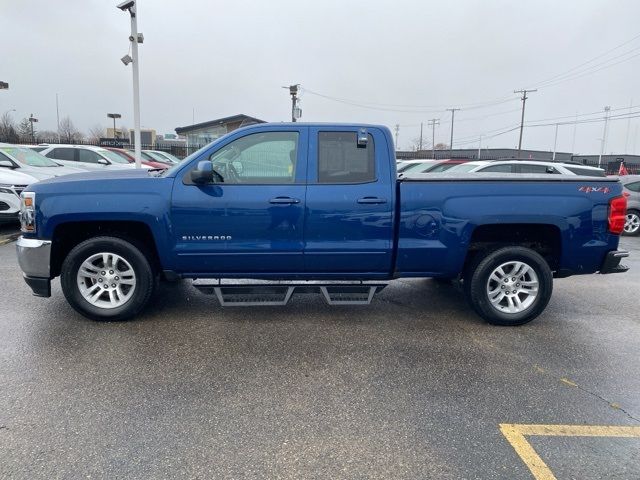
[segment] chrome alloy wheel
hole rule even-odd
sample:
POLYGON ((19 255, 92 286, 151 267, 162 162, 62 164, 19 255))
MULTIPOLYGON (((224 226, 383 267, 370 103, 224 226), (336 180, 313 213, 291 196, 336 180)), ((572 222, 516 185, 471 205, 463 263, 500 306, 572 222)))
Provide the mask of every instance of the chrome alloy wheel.
POLYGON ((136 276, 131 264, 122 257, 113 253, 103 252, 92 255, 83 262, 77 273, 77 286, 84 299, 92 305, 101 308, 109 309, 118 307, 126 303, 134 293, 136 286, 136 276))
POLYGON ((635 213, 627 213, 624 228, 624 232, 628 234, 633 234, 637 232, 640 227, 640 216, 635 213))
POLYGON ((511 261, 502 264, 495 269, 489 277, 486 287, 486 292, 491 305, 497 310, 504 313, 519 313, 524 311, 532 305, 538 295, 539 283, 538 278, 533 268, 524 262, 516 261, 511 261))

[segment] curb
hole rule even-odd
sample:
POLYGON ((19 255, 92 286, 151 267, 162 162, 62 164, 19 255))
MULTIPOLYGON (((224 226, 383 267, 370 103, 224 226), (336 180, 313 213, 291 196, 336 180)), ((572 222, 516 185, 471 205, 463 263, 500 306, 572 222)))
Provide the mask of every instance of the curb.
POLYGON ((9 234, 1 236, 0 237, 0 246, 2 246, 10 243, 15 241, 19 238, 20 234, 21 233, 12 233, 14 234, 9 234))

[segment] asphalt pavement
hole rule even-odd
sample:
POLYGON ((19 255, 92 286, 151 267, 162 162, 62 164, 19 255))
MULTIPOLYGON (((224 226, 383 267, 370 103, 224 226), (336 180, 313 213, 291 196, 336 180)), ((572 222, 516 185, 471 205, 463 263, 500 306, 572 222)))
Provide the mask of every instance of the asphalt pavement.
POLYGON ((532 323, 515 329, 485 325, 465 304, 459 289, 429 280, 396 280, 368 306, 327 306, 319 296, 298 296, 286 307, 221 308, 214 296, 203 296, 187 282, 163 285, 144 316, 126 323, 96 323, 79 316, 66 304, 57 279, 50 299, 34 298, 20 276, 13 243, 0 246, 0 478, 37 479, 63 478, 388 479, 534 479, 528 465, 538 456, 557 479, 640 479, 640 409, 640 237, 621 241, 632 253, 628 274, 573 277, 556 281, 554 295, 545 313, 532 323))

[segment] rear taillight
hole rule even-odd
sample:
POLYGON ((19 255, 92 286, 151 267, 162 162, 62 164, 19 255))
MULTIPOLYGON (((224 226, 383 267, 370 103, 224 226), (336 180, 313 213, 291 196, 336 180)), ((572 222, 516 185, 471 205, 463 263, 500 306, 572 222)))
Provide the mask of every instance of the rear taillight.
POLYGON ((610 200, 608 214, 608 219, 609 231, 614 234, 621 234, 624 228, 626 219, 627 200, 625 196, 619 196, 610 200))

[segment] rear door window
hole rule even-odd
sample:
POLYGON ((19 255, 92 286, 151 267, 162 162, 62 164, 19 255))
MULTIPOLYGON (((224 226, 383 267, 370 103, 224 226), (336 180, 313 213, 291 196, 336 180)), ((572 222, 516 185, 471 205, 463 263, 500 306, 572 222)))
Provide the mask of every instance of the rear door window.
POLYGON ((369 134, 366 147, 358 147, 356 132, 319 132, 318 143, 318 183, 332 184, 349 183, 368 183, 376 180, 375 163, 375 153, 373 137, 369 134))
POLYGON ((568 167, 567 165, 566 169, 577 175, 590 176, 602 177, 606 177, 606 173, 602 170, 589 169, 577 167, 568 167))
POLYGON ((47 157, 50 158, 61 160, 71 161, 75 161, 75 149, 69 148, 55 148, 46 154, 47 157))
POLYGON ((508 164, 505 164, 501 165, 495 165, 484 168, 478 171, 485 173, 485 172, 504 173, 513 173, 513 165, 508 164))
POLYGON ((640 181, 631 183, 625 185, 625 188, 631 191, 636 192, 640 192, 640 181))
POLYGON ((558 174, 558 171, 554 168, 546 165, 532 164, 522 164, 518 165, 519 169, 519 173, 542 174, 558 174))

